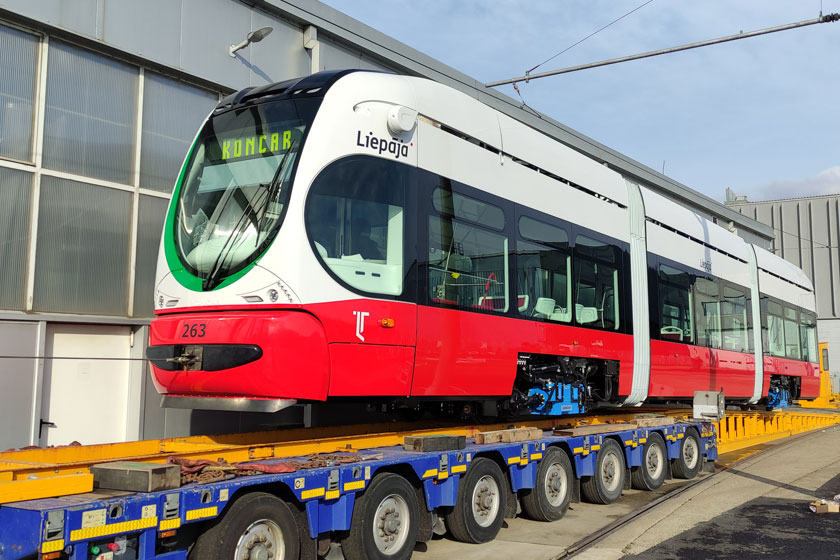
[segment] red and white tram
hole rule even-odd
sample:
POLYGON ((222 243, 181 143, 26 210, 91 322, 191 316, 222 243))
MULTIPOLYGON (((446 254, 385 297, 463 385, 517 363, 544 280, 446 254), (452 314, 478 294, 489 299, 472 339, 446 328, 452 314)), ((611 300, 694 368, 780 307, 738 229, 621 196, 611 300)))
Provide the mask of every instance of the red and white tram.
POLYGON ((814 292, 806 275, 794 266, 628 178, 460 92, 429 80, 371 72, 329 72, 238 92, 221 101, 200 130, 177 181, 165 223, 155 288, 156 311, 148 353, 155 382, 167 406, 248 410, 278 410, 295 403, 339 398, 402 403, 433 402, 479 403, 522 413, 565 414, 603 403, 626 404, 691 398, 696 390, 724 391, 727 399, 744 404, 782 405, 791 399, 817 397, 819 383, 814 292))

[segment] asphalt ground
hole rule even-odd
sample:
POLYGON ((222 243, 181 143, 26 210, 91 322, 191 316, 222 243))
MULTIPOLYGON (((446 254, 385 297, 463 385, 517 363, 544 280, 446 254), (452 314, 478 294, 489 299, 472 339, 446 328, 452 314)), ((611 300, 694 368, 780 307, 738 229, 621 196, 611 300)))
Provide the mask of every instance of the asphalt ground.
POLYGON ((840 494, 840 427, 833 427, 782 440, 749 451, 720 457, 715 474, 704 474, 692 481, 668 481, 656 492, 626 491, 619 501, 608 506, 585 503, 572 504, 565 518, 553 523, 540 523, 521 518, 510 519, 493 542, 480 545, 465 544, 438 535, 427 545, 418 545, 413 557, 422 560, 501 560, 520 559, 551 560, 573 556, 579 560, 694 559, 736 558, 743 560, 754 558, 815 559, 840 557, 840 514, 814 514, 808 507, 809 502, 840 494))

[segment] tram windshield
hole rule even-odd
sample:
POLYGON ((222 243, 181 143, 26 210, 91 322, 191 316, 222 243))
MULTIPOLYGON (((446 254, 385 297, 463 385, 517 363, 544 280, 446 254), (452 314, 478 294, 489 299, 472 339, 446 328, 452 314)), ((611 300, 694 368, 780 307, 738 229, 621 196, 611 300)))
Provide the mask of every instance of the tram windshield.
POLYGON ((256 259, 268 246, 276 235, 283 220, 297 161, 307 129, 317 109, 319 99, 301 99, 270 102, 229 111, 211 117, 200 133, 186 168, 175 211, 174 238, 178 257, 187 270, 203 280, 202 290, 212 290, 227 277, 241 270, 256 259))

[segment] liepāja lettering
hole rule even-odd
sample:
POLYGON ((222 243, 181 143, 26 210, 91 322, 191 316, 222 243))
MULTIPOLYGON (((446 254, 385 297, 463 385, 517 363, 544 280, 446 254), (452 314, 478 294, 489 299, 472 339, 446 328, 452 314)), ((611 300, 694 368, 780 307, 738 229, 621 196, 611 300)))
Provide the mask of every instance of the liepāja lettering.
POLYGON ((361 131, 357 131, 357 146, 367 148, 377 151, 380 154, 389 153, 395 156, 395 159, 408 156, 409 146, 413 146, 413 143, 407 144, 401 139, 378 137, 374 136, 372 131, 362 138, 361 131))

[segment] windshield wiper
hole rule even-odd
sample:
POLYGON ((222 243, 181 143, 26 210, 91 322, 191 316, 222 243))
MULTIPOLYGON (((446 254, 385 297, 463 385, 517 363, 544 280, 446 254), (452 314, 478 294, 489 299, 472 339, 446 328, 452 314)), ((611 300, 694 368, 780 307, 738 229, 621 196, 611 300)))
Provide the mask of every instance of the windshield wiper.
POLYGON ((276 196, 282 183, 280 179, 285 172, 286 165, 289 160, 290 155, 296 147, 297 139, 290 144, 287 151, 281 159, 271 181, 266 186, 267 197, 264 200, 264 208, 257 209, 257 215, 259 215, 258 233, 256 243, 258 246, 260 237, 259 234, 263 229, 264 222, 268 214, 268 207, 276 196), (260 215, 261 210, 262 214, 260 215))

